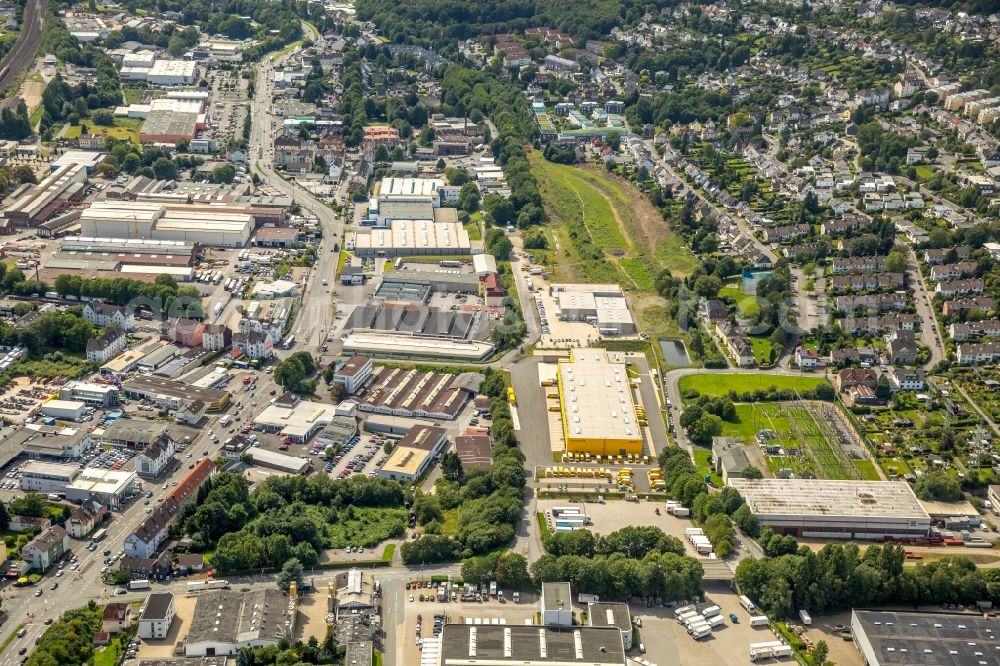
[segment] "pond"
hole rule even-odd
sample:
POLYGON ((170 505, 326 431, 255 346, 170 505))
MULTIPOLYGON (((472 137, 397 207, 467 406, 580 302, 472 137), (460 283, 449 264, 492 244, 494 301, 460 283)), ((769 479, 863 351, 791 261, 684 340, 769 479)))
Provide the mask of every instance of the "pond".
POLYGON ((665 338, 659 338, 658 342, 666 364, 672 366, 689 366, 691 363, 684 344, 680 340, 665 338))

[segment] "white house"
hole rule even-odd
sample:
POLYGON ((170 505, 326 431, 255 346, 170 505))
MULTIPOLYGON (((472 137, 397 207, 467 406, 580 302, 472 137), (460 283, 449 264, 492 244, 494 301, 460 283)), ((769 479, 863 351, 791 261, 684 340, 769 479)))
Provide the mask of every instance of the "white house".
POLYGON ((270 333, 252 331, 244 333, 233 334, 232 343, 233 348, 240 348, 247 358, 254 360, 265 360, 271 357, 273 350, 273 342, 270 333))
POLYGON ((126 338, 123 330, 115 326, 109 326, 100 336, 93 338, 87 342, 86 351, 87 360, 94 363, 103 364, 114 358, 126 348, 126 338))
POLYGON ((82 311, 84 318, 97 327, 104 328, 115 324, 123 331, 133 331, 136 326, 134 314, 124 307, 109 305, 99 301, 90 301, 84 305, 82 311))
POLYGON ((175 616, 174 598, 172 593, 164 592, 150 594, 140 614, 138 632, 139 637, 145 639, 165 639, 168 635, 175 616))
POLYGON ((143 478, 156 478, 169 466, 174 459, 175 448, 173 440, 167 434, 161 434, 142 451, 136 458, 136 473, 143 478))

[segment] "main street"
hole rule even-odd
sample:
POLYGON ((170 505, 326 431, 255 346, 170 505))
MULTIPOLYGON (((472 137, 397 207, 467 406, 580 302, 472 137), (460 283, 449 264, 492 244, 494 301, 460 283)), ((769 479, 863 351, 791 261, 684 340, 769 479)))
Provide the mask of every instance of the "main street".
MULTIPOLYGON (((333 250, 343 242, 344 224, 339 214, 293 181, 286 180, 272 168, 274 153, 273 137, 280 119, 273 115, 273 75, 275 68, 293 53, 294 49, 281 56, 264 58, 255 68, 255 93, 251 102, 252 125, 248 153, 252 162, 251 172, 259 176, 264 185, 289 197, 304 210, 316 217, 322 231, 323 239, 318 248, 317 257, 301 299, 301 310, 297 315, 292 332, 297 338, 296 348, 316 353, 325 342, 327 333, 336 311, 333 303, 339 253, 333 250)), ((310 24, 303 22, 303 30, 314 40, 317 32, 310 24)))

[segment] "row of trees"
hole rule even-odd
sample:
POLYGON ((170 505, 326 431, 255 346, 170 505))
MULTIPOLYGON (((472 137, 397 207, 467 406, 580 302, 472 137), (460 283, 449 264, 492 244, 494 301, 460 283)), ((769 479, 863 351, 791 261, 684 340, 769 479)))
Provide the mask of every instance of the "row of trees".
MULTIPOLYGON (((130 305, 149 311, 159 306, 159 311, 153 313, 165 316, 201 319, 204 315, 200 294, 197 288, 189 285, 179 286, 173 275, 158 275, 152 284, 124 277, 101 279, 85 279, 72 275, 61 275, 57 277, 53 288, 60 296, 102 300, 111 304, 123 306, 130 305)), ((5 285, 7 279, 5 275, 0 280, 0 285, 5 285)))
POLYGON ((951 557, 913 567, 904 567, 905 551, 900 544, 870 545, 862 555, 857 543, 828 544, 817 552, 803 545, 796 553, 760 559, 746 559, 737 566, 735 579, 741 590, 769 612, 779 616, 791 616, 801 607, 819 614, 857 607, 893 605, 935 605, 941 603, 971 604, 985 599, 1000 603, 1000 573, 995 570, 979 570, 967 558, 951 557))
POLYGON ((695 521, 701 523, 718 556, 722 558, 728 557, 734 551, 736 538, 734 524, 751 536, 759 534, 759 523, 736 489, 727 486, 720 493, 708 494, 706 483, 691 460, 686 450, 679 447, 667 447, 661 452, 659 461, 668 491, 672 497, 691 509, 692 517, 695 521))
POLYGON ((641 559, 651 552, 685 554, 684 544, 678 538, 664 533, 660 528, 653 526, 628 526, 602 536, 595 535, 589 530, 577 530, 555 533, 544 531, 543 536, 543 544, 547 552, 557 557, 568 555, 591 557, 602 555, 622 554, 631 559, 641 559))
POLYGON ((622 554, 600 555, 592 557, 569 555, 558 557, 546 553, 529 567, 535 582, 569 581, 575 591, 599 595, 603 598, 623 599, 631 597, 671 600, 690 599, 702 593, 703 567, 697 559, 670 552, 652 552, 641 559, 631 559, 622 554))

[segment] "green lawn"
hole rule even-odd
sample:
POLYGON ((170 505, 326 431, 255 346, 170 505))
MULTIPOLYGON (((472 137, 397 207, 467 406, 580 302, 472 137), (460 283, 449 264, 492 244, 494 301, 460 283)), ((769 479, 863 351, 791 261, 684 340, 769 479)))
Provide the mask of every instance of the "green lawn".
MULTIPOLYGON (((139 144, 139 129, 142 123, 141 119, 133 118, 116 118, 112 127, 96 125, 85 120, 82 124, 86 125, 89 133, 102 135, 139 144)), ((82 132, 82 125, 68 125, 62 137, 69 140, 78 139, 82 132)))
POLYGON ((696 391, 701 395, 714 396, 726 396, 731 389, 738 392, 762 390, 767 390, 772 387, 779 390, 788 389, 794 389, 800 391, 810 391, 827 381, 822 377, 789 376, 773 374, 738 374, 713 374, 689 375, 680 379, 679 386, 681 392, 696 391))
POLYGON ((716 473, 711 471, 711 451, 705 449, 695 448, 693 452, 695 463, 701 476, 710 476, 712 482, 718 487, 722 486, 722 479, 716 473))
POLYGON ((871 481, 878 481, 882 478, 879 474, 875 466, 871 461, 865 460, 853 460, 852 463, 861 476, 862 480, 871 481))
POLYGON ((607 198, 584 176, 584 172, 574 167, 545 162, 551 167, 546 170, 548 177, 556 188, 562 190, 568 200, 563 204, 582 217, 593 242, 600 248, 607 250, 617 249, 623 251, 629 248, 629 244, 626 240, 607 198))
POLYGON ((929 166, 925 165, 919 165, 914 167, 919 181, 929 180, 933 177, 934 173, 933 169, 929 166))
POLYGON ((756 360, 759 365, 770 365, 772 362, 772 352, 774 355, 774 359, 777 359, 779 352, 771 341, 767 337, 751 336, 750 339, 752 349, 756 360))

